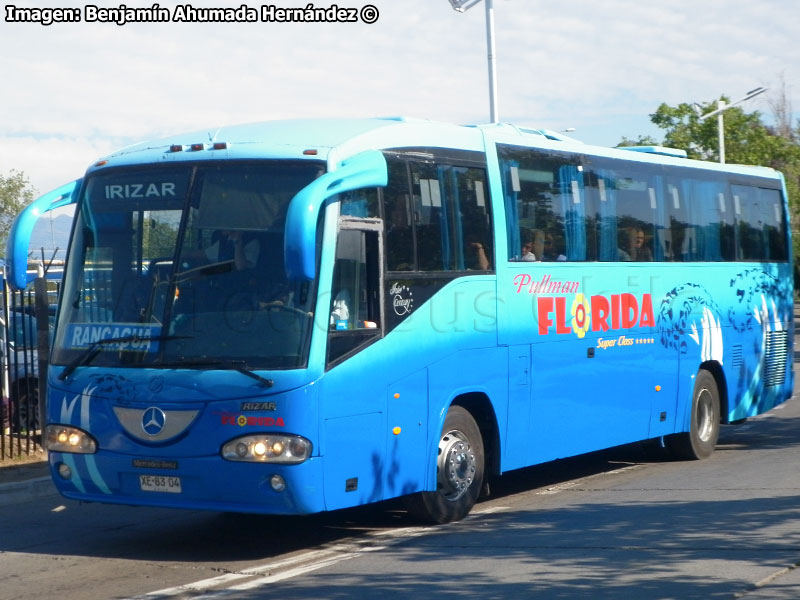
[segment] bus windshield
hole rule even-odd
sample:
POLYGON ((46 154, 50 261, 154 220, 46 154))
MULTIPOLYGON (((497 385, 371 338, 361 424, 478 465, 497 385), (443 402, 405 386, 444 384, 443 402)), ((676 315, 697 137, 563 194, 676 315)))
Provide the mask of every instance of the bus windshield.
POLYGON ((321 162, 266 161, 258 163, 224 163, 110 170, 88 178, 76 217, 52 359, 54 365, 89 364, 106 366, 193 367, 288 369, 305 366, 314 306, 313 282, 289 282, 284 269, 284 224, 291 198, 324 171, 321 162))

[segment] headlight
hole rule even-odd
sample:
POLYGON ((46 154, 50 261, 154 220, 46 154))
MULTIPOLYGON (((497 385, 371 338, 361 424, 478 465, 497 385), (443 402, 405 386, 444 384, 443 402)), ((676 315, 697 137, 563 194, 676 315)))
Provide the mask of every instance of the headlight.
POLYGON ((222 448, 222 457, 227 460, 234 461, 259 462, 293 464, 301 463, 308 459, 312 450, 312 445, 310 441, 300 436, 263 434, 256 434, 239 437, 229 441, 222 448))
POLYGON ((84 431, 74 427, 62 425, 47 425, 45 432, 45 446, 48 451, 69 453, 90 454, 97 452, 97 443, 91 435, 84 431))

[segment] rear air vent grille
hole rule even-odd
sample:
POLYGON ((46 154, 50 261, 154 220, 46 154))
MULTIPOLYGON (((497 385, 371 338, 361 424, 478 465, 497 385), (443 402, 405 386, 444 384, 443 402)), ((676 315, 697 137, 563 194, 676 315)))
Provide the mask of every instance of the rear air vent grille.
POLYGON ((788 349, 788 332, 784 330, 767 332, 765 347, 765 355, 764 380, 766 386, 772 386, 781 385, 785 380, 788 349))
POLYGON ((742 345, 734 345, 732 348, 732 363, 734 367, 738 368, 742 366, 743 362, 743 352, 742 345))

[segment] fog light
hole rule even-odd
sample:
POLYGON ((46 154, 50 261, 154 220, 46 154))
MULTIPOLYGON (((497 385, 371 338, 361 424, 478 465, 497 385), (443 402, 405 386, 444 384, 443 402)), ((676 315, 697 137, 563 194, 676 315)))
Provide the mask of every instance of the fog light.
POLYGON ((273 490, 277 492, 283 492, 286 488, 286 483, 283 477, 279 475, 273 475, 270 479, 270 484, 273 490))
POLYGON ((71 470, 69 466, 63 463, 59 463, 57 470, 58 474, 62 479, 67 480, 71 479, 71 470))

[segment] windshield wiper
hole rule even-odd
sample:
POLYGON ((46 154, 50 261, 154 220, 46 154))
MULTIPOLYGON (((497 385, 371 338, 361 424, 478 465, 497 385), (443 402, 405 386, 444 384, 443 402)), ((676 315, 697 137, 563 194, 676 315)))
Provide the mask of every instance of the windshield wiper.
POLYGON ((181 336, 167 335, 150 337, 144 336, 133 335, 113 338, 105 338, 97 340, 91 343, 83 352, 67 365, 58 377, 58 379, 64 381, 76 369, 81 366, 86 366, 92 363, 95 358, 100 352, 103 346, 108 344, 151 341, 166 341, 178 339, 187 339, 192 336, 181 336))
POLYGON ((184 367, 188 368, 197 367, 205 367, 209 368, 218 367, 228 367, 238 372, 259 382, 262 387, 272 387, 274 384, 274 380, 262 377, 249 368, 246 362, 242 360, 208 359, 193 359, 189 360, 157 363, 158 366, 167 367, 184 367))

